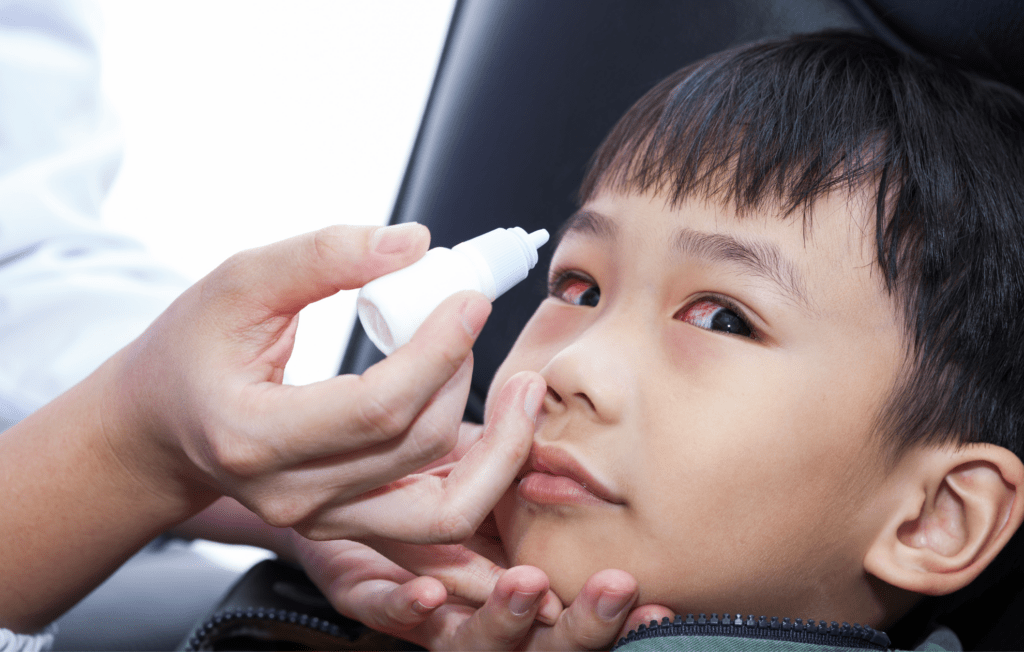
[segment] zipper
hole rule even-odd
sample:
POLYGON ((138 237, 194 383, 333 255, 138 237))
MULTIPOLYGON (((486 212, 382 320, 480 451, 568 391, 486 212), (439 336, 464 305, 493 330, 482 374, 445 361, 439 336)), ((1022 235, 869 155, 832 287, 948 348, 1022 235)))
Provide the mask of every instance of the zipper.
POLYGON ((294 641, 304 644, 310 642, 305 639, 313 638, 318 647, 327 649, 339 641, 354 641, 357 637, 354 632, 346 630, 332 622, 303 613, 281 609, 248 607, 218 611, 195 628, 183 648, 183 652, 196 652, 204 650, 216 650, 219 639, 226 636, 230 638, 238 634, 261 637, 266 626, 282 625, 290 630, 283 636, 272 636, 268 637, 294 641))
POLYGON ((764 616, 756 619, 750 614, 745 621, 740 614, 724 614, 721 618, 714 612, 709 619, 704 613, 695 618, 691 613, 685 619, 677 614, 674 621, 666 617, 659 623, 653 619, 649 625, 640 625, 618 641, 612 650, 636 640, 676 636, 716 636, 744 638, 782 640, 835 647, 876 650, 887 650, 891 643, 889 637, 883 632, 870 627, 854 624, 809 620, 782 618, 773 617, 769 619, 764 616))

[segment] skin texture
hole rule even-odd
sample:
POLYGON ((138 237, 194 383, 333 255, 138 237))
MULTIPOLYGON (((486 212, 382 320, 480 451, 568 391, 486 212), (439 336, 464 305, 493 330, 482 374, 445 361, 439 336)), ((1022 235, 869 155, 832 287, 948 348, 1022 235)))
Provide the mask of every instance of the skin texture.
POLYGON ((829 197, 815 204, 810 229, 800 218, 780 219, 769 210, 738 217, 726 207, 694 200, 671 208, 658 197, 603 193, 581 209, 594 215, 564 236, 552 261, 552 276, 570 271, 534 314, 494 379, 494 388, 524 369, 540 373, 548 386, 533 445, 541 472, 556 462, 554 473, 537 473, 512 486, 496 507, 497 524, 511 562, 546 568, 553 590, 565 603, 573 600, 591 574, 606 567, 624 569, 640 583, 639 603, 661 603, 679 612, 724 611, 877 623, 882 615, 861 563, 882 521, 871 509, 885 477, 872 422, 898 377, 905 350, 894 306, 876 273, 868 225, 859 223, 857 197, 829 197), (782 263, 771 273, 723 256, 673 248, 681 227, 693 234, 727 236, 761 253, 773 248, 782 263), (565 488, 551 481, 569 458, 603 488, 597 497, 570 486, 568 500, 528 491, 529 486, 565 488), (722 305, 743 316, 754 337, 716 330, 709 318, 722 305))

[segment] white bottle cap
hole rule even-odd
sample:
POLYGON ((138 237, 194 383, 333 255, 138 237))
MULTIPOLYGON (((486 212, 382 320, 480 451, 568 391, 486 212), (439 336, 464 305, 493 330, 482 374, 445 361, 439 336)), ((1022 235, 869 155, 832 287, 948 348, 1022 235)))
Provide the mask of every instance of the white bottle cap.
POLYGON ((507 229, 499 228, 454 246, 452 251, 458 251, 474 259, 481 271, 490 270, 491 282, 484 292, 492 301, 525 278, 538 261, 537 249, 548 241, 550 235, 544 228, 529 234, 519 227, 507 229))

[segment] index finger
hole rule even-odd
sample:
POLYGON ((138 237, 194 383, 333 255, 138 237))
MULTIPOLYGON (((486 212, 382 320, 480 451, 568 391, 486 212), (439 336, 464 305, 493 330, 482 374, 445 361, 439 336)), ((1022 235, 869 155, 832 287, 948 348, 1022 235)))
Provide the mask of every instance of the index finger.
POLYGON ((415 222, 383 227, 337 225, 236 254, 209 277, 231 296, 244 296, 274 312, 293 315, 309 304, 334 294, 340 290, 359 288, 375 278, 408 266, 423 256, 429 246, 430 234, 426 227, 415 222))
MULTIPOLYGON (((274 459, 280 468, 318 458, 360 451, 395 438, 410 430, 417 417, 435 394, 450 381, 466 360, 477 335, 490 312, 490 304, 481 293, 463 292, 449 298, 434 311, 409 343, 359 376, 351 375, 341 376, 302 387, 266 386, 260 397, 259 416, 262 430, 273 435, 267 439, 274 448, 274 459)), ((396 471, 381 483, 402 476, 447 453, 455 445, 458 435, 458 418, 464 408, 464 395, 449 433, 411 431, 409 435, 416 441, 402 442, 389 461, 396 471)), ((464 389, 468 393, 468 378, 464 389)))
POLYGON ((539 374, 523 371, 508 380, 498 396, 494 415, 486 426, 484 435, 444 478, 426 474, 410 476, 409 481, 386 492, 376 493, 339 507, 334 517, 345 538, 363 539, 371 536, 396 539, 412 543, 455 543, 470 537, 509 487, 528 456, 534 433, 536 417, 546 389, 545 381, 539 374))

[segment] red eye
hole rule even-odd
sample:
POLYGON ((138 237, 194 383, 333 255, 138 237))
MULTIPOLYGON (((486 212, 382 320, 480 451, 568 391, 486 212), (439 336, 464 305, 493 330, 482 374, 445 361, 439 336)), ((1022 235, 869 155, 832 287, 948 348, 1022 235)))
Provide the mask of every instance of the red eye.
POLYGON ((738 311, 724 305, 716 300, 708 299, 701 299, 683 309, 678 316, 680 320, 706 330, 722 332, 749 337, 753 337, 753 331, 738 311))
POLYGON ((600 288, 592 281, 573 274, 562 274, 552 283, 549 290, 550 295, 568 303, 575 305, 592 307, 597 306, 600 300, 600 288))

